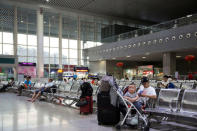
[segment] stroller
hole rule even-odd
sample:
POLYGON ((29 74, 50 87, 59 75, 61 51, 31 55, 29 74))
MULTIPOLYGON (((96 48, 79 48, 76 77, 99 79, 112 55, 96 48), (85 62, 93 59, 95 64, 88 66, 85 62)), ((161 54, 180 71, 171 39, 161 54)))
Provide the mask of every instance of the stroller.
POLYGON ((135 107, 133 103, 132 103, 126 99, 124 99, 123 94, 124 94, 122 90, 120 89, 116 83, 117 82, 112 82, 114 83, 110 83, 114 85, 111 85, 116 92, 120 99, 121 100, 122 100, 125 107, 127 108, 127 112, 122 121, 118 123, 120 124, 116 125, 116 128, 119 129, 123 126, 127 119, 129 115, 132 110, 135 110, 137 115, 138 115, 138 124, 140 127, 142 131, 149 131, 150 124, 146 115, 144 114, 135 107))

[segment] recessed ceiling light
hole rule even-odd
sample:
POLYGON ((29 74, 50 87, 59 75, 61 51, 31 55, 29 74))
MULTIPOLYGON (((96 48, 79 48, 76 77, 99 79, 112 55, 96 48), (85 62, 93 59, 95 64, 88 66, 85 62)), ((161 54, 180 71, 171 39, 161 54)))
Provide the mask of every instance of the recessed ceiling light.
POLYGON ((132 56, 126 56, 128 58, 132 56))
POLYGON ((21 20, 21 24, 22 23, 25 21, 21 20))
POLYGON ((176 56, 176 58, 181 58, 181 56, 176 56))
POLYGON ((46 2, 49 2, 49 0, 46 0, 46 2))
POLYGON ((146 57, 142 57, 142 59, 146 59, 146 57))

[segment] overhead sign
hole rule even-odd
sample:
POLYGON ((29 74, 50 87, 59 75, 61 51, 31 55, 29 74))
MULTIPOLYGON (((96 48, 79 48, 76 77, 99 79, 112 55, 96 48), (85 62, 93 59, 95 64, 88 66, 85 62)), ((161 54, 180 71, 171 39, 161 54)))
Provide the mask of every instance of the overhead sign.
POLYGON ((88 70, 89 72, 88 67, 74 67, 74 71, 77 72, 88 72, 88 70))
POLYGON ((19 62, 19 66, 36 66, 36 63, 29 63, 23 62, 19 62))

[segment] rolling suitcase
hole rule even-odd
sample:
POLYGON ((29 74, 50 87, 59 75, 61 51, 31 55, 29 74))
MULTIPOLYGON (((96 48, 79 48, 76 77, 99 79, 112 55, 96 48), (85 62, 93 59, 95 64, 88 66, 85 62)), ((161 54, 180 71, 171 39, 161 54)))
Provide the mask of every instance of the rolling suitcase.
POLYGON ((86 100, 88 104, 84 106, 80 107, 80 115, 82 113, 86 114, 93 113, 93 103, 92 96, 86 96, 85 98, 81 98, 82 101, 82 99, 86 99, 86 100))
POLYGON ((118 108, 111 105, 110 100, 109 92, 100 92, 99 94, 98 92, 97 99, 97 107, 98 109, 97 114, 98 124, 101 125, 101 124, 106 125, 113 125, 117 124, 120 120, 120 110, 118 108))

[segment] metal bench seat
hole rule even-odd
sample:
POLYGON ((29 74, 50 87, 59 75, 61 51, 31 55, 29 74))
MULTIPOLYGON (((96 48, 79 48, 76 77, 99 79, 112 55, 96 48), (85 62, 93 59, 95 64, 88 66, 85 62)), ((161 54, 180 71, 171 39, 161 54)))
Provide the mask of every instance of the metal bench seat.
MULTIPOLYGON (((174 111, 172 107, 168 108, 161 108, 163 107, 161 106, 166 107, 166 104, 162 103, 160 103, 159 107, 157 107, 153 109, 146 109, 146 112, 151 113, 153 115, 162 116, 170 118, 171 120, 183 122, 184 121, 188 123, 188 122, 194 124, 196 127, 197 125, 197 123, 194 121, 197 121, 197 90, 185 90, 181 99, 181 105, 180 109, 176 108, 174 111)), ((160 93, 162 94, 162 89, 160 93)), ((160 94, 159 96, 161 96, 160 94)), ((161 99, 160 97, 159 99, 161 99)), ((170 105, 172 105, 171 103, 170 105)))
POLYGON ((159 93, 158 99, 156 105, 156 107, 154 108, 148 108, 147 107, 146 112, 148 112, 152 114, 157 114, 155 115, 162 114, 160 115, 168 113, 169 114, 173 111, 177 111, 178 100, 180 92, 180 89, 161 89, 159 93))

